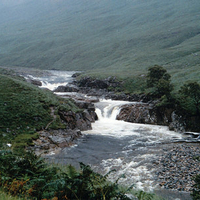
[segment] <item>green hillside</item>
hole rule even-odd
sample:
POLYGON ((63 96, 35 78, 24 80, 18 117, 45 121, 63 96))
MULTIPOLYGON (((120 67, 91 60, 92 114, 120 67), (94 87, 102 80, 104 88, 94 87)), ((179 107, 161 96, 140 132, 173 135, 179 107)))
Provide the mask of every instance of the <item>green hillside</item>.
POLYGON ((170 0, 151 0, 147 1, 135 0, 131 1, 127 0, 96 0, 92 1, 86 0, 61 0, 57 1, 45 0, 34 0, 20 1, 20 3, 11 0, 6 3, 3 0, 0 4, 0 28, 1 32, 0 43, 0 65, 5 66, 19 66, 32 68, 51 69, 74 70, 90 70, 89 74, 114 75, 120 76, 123 78, 129 76, 136 76, 145 73, 147 68, 155 64, 164 66, 172 76, 172 81, 178 84, 187 80, 199 80, 200 72, 199 68, 200 66, 200 1, 196 0, 189 1, 185 0, 176 1, 170 0))
POLYGON ((37 137, 37 131, 45 129, 49 123, 51 123, 50 128, 62 128, 66 127, 62 124, 57 112, 59 109, 76 111, 78 108, 69 100, 64 100, 59 98, 49 91, 40 89, 37 87, 28 83, 21 78, 10 75, 5 75, 5 73, 8 74, 8 72, 2 69, 0 72, 0 146, 6 142, 17 143, 18 146, 22 145, 23 147, 27 141, 31 143, 33 138, 37 137), (52 114, 52 110, 54 111, 52 114))

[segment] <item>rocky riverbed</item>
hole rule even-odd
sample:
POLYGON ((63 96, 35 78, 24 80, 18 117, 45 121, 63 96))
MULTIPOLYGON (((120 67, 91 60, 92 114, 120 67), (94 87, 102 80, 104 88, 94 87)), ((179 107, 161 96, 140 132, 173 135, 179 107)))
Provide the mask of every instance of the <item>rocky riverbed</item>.
POLYGON ((159 182, 161 187, 167 189, 177 190, 180 191, 191 192, 192 188, 193 183, 194 185, 193 177, 199 173, 200 171, 200 148, 199 144, 176 144, 170 149, 163 149, 164 153, 164 154, 160 156, 157 160, 154 161, 155 168, 158 169, 155 173, 158 181, 159 182))
MULTIPOLYGON (((53 92, 66 92, 87 94, 87 96, 95 96, 95 103, 100 98, 134 101, 140 102, 139 104, 129 105, 122 107, 121 112, 118 117, 118 119, 130 122, 154 124, 168 125, 171 129, 184 132, 184 120, 177 118, 174 110, 169 108, 158 108, 153 104, 157 102, 148 101, 148 98, 143 95, 129 95, 121 93, 117 94, 109 89, 114 87, 114 88, 119 86, 119 84, 115 78, 108 78, 103 81, 97 80, 91 80, 90 78, 86 78, 73 85, 60 86, 53 92)), ((174 143, 174 146, 170 144, 169 146, 163 146, 162 153, 153 163, 155 170, 156 168, 155 176, 157 181, 162 188, 181 191, 190 192, 194 183, 193 178, 197 173, 198 175, 200 169, 198 157, 200 157, 200 153, 199 144, 183 143, 185 144, 174 143)), ((42 131, 40 134, 40 138, 36 141, 35 146, 36 147, 35 151, 46 153, 54 152, 55 153, 66 147, 71 146, 77 138, 81 136, 80 130, 84 130, 88 129, 88 121, 89 125, 97 119, 95 115, 93 101, 87 102, 83 99, 78 99, 77 105, 84 110, 82 117, 76 116, 74 114, 66 113, 60 115, 64 121, 68 122, 69 126, 73 124, 79 125, 79 130, 74 126, 69 130, 59 130, 52 132, 42 131), (76 119, 74 123, 72 123, 71 119, 76 119), (84 121, 81 121, 83 117, 84 121)))

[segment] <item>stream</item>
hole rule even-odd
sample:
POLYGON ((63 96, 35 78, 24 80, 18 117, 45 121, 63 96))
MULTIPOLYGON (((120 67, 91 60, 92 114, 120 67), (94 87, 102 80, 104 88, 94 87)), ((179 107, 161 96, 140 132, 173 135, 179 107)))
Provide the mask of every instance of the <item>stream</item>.
MULTIPOLYGON (((162 155, 164 150, 172 148, 177 141, 182 140, 184 136, 181 134, 173 131, 169 131, 168 127, 164 126, 150 125, 124 122, 116 120, 116 117, 120 110, 120 107, 125 104, 135 104, 138 102, 133 102, 117 101, 101 99, 99 102, 95 103, 96 112, 98 116, 98 120, 92 124, 92 130, 84 131, 82 137, 76 141, 76 145, 64 149, 58 154, 49 156, 49 158, 52 162, 64 164, 71 164, 78 168, 80 162, 91 166, 93 170, 103 174, 105 174, 114 169, 117 170, 109 175, 109 179, 113 181, 117 180, 120 176, 119 183, 129 186, 133 184, 138 189, 157 193, 169 200, 179 199, 182 200, 187 200, 191 199, 189 193, 170 190, 161 189, 155 177, 156 166, 153 164, 160 155, 162 155)), ((30 77, 39 80, 44 84, 41 86, 53 90, 59 85, 65 85, 72 80, 71 75, 75 72, 60 72, 52 71, 52 76, 44 77, 30 77)), ((61 95, 65 95, 63 92, 61 95)))

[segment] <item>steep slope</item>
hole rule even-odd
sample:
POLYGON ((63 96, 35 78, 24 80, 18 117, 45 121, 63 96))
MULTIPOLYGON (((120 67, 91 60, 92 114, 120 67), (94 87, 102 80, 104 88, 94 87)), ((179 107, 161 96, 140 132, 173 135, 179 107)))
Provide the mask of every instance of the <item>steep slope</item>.
POLYGON ((199 75, 200 52, 200 48, 198 44, 200 41, 200 17, 199 13, 200 1, 196 0, 189 1, 185 0, 178 1, 166 0, 154 0, 144 1, 136 0, 132 1, 124 0, 97 0, 93 1, 85 0, 59 0, 55 1, 51 0, 35 0, 19 1, 17 5, 11 0, 6 3, 3 0, 0 6, 0 27, 1 31, 0 44, 0 65, 9 66, 20 66, 47 69, 78 70, 94 70, 94 74, 99 73, 105 75, 117 75, 123 77, 142 74, 148 67, 157 64, 164 65, 173 76, 173 80, 178 79, 178 83, 192 78, 198 80, 199 75))

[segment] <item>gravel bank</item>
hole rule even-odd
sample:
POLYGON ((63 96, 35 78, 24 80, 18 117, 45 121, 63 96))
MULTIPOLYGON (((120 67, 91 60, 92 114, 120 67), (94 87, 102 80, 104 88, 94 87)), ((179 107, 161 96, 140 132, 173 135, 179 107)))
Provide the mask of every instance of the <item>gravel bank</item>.
POLYGON ((181 191, 190 192, 194 183, 192 179, 195 175, 200 173, 200 160, 199 162, 200 154, 200 145, 198 144, 175 144, 172 149, 163 149, 164 153, 159 159, 155 161, 154 165, 156 165, 159 169, 156 173, 159 182, 161 187, 167 189, 171 189, 181 191))

